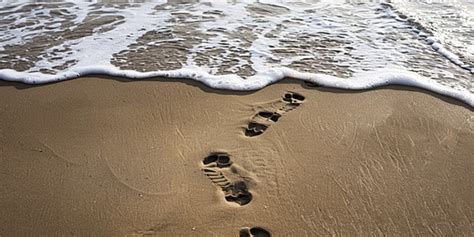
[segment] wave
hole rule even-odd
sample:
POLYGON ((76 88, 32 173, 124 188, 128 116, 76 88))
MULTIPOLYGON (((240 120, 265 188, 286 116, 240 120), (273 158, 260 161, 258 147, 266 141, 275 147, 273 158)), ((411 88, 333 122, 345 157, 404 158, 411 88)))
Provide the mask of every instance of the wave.
POLYGON ((436 37, 432 30, 400 12, 393 4, 330 2, 287 1, 266 3, 247 1, 233 3, 192 1, 184 4, 161 0, 157 1, 122 5, 91 3, 86 1, 51 3, 22 3, 0 9, 0 79, 31 84, 39 84, 71 79, 82 76, 96 74, 134 78, 164 77, 185 78, 199 81, 212 88, 231 90, 257 90, 286 77, 312 82, 321 86, 354 90, 364 90, 389 85, 401 85, 421 88, 458 99, 474 107, 474 89, 472 83, 473 67, 466 60, 436 37))
POLYGON ((389 15, 393 17, 398 21, 404 22, 408 24, 413 27, 413 31, 418 34, 420 38, 424 40, 424 42, 431 46, 433 50, 434 50, 447 59, 453 63, 461 68, 466 70, 472 74, 474 74, 474 66, 467 62, 461 60, 460 56, 455 53, 451 50, 448 50, 446 46, 435 36, 436 30, 432 30, 428 29, 428 27, 424 25, 422 20, 418 17, 410 16, 406 13, 399 9, 392 3, 381 3, 381 6, 385 7, 389 15))

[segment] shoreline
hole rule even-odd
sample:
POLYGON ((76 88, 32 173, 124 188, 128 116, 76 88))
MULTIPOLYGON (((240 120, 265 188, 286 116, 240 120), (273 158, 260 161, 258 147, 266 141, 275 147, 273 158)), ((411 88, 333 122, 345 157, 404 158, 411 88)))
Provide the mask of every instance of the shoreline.
POLYGON ((347 94, 358 93, 362 93, 379 90, 393 90, 410 91, 424 93, 442 100, 451 104, 464 107, 474 112, 474 108, 464 101, 453 97, 441 94, 425 89, 411 86, 401 85, 387 85, 364 89, 346 89, 330 87, 315 84, 305 80, 288 77, 269 84, 262 88, 253 90, 237 90, 213 88, 207 85, 202 82, 187 78, 161 77, 155 77, 140 79, 106 75, 102 74, 90 74, 92 75, 81 76, 63 81, 54 81, 41 84, 29 84, 21 82, 0 80, 0 87, 14 87, 17 89, 27 89, 37 87, 47 86, 65 82, 65 81, 78 80, 88 78, 94 78, 102 80, 112 80, 123 83, 144 82, 156 81, 157 82, 169 82, 180 83, 197 87, 207 92, 219 94, 242 95, 248 95, 262 90, 269 86, 280 83, 285 84, 298 84, 307 89, 327 92, 347 94))
POLYGON ((0 186, 3 190, 0 206, 4 212, 0 220, 0 234, 11 235, 158 235, 237 236, 241 228, 262 227, 275 236, 294 235, 420 235, 424 234, 467 235, 474 233, 474 206, 471 201, 474 163, 470 156, 474 142, 473 109, 460 101, 425 90, 394 86, 361 91, 309 87, 299 80, 285 79, 256 91, 229 91, 212 89, 196 81, 164 78, 141 80, 104 77, 85 77, 58 83, 30 86, 18 83, 0 82, 0 122, 5 125, 0 129, 0 155, 3 169, 0 173, 0 186), (204 172, 203 159, 214 152, 223 152, 229 155, 232 162, 232 169, 222 169, 224 176, 231 182, 245 181, 253 197, 249 204, 242 206, 225 200, 223 191, 204 172), (253 137, 244 136, 244 130, 249 123, 257 120, 256 113, 263 111, 280 111, 287 106, 281 99, 289 90, 305 97, 300 106, 284 109, 277 122, 269 122, 263 134, 253 137))
POLYGON ((448 97, 454 98, 465 103, 474 108, 474 94, 465 89, 464 91, 452 88, 446 85, 439 84, 434 80, 429 80, 425 77, 409 71, 386 69, 361 73, 354 75, 349 79, 325 74, 316 73, 302 72, 289 68, 284 67, 280 68, 273 68, 260 74, 258 74, 245 78, 235 74, 215 75, 193 68, 183 68, 175 70, 163 71, 155 71, 143 72, 117 69, 108 67, 97 66, 91 67, 80 68, 73 71, 69 71, 58 74, 28 73, 7 69, 0 70, 0 78, 5 81, 18 82, 35 85, 47 84, 87 77, 93 77, 122 78, 130 80, 145 80, 154 78, 185 79, 197 81, 208 87, 218 90, 253 91, 262 89, 270 85, 289 78, 294 80, 298 80, 328 88, 359 91, 370 90, 388 86, 403 86, 426 90, 448 97))

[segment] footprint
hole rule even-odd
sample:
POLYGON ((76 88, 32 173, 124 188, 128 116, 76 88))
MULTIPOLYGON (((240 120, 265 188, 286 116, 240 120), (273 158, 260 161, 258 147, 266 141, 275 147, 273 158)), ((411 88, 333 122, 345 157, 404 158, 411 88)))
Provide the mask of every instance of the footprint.
POLYGON ((202 160, 204 166, 203 171, 206 176, 215 184, 221 188, 224 193, 226 201, 230 202, 234 202, 242 206, 248 204, 252 199, 252 194, 248 190, 247 184, 241 180, 232 182, 234 181, 229 180, 227 176, 223 172, 228 171, 232 164, 229 155, 225 153, 214 153, 207 157, 202 160))
MULTIPOLYGON (((305 99, 303 95, 293 92, 286 92, 282 98, 276 105, 276 109, 272 108, 258 112, 252 119, 249 123, 245 129, 244 134, 248 137, 252 137, 260 135, 264 133, 272 123, 276 123, 280 118, 284 114, 294 109, 300 105, 305 99)), ((272 105, 275 106, 275 104, 272 105)))
POLYGON ((245 130, 245 135, 249 137, 257 136, 262 134, 268 127, 268 125, 263 124, 254 122, 250 122, 245 130))
POLYGON ((263 112, 259 112, 258 115, 259 116, 263 118, 266 118, 273 122, 277 122, 278 120, 281 116, 280 114, 276 112, 262 111, 263 112))
POLYGON ((269 237, 271 236, 270 232, 260 227, 254 227, 250 228, 244 228, 240 230, 240 237, 269 237))

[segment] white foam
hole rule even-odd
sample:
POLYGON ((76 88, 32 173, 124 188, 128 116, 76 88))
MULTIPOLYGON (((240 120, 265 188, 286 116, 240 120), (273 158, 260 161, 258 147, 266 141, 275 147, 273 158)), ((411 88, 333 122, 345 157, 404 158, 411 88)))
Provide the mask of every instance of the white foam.
MULTIPOLYGON (((19 11, 24 5, 21 4, 5 11, 0 11, 2 13, 11 13, 6 17, 9 19, 15 19, 15 22, 10 25, 16 25, 27 22, 27 21, 36 23, 22 28, 12 29, 5 31, 0 34, 0 51, 4 50, 4 46, 17 44, 30 39, 34 36, 42 35, 46 32, 55 32, 61 24, 58 22, 51 24, 52 19, 37 17, 39 15, 45 16, 50 15, 50 10, 43 8, 32 8, 28 14, 19 11), (41 27, 49 29, 46 31, 41 27)), ((76 24, 70 28, 71 30, 81 23, 87 15, 88 11, 88 4, 79 1, 75 3, 77 6, 74 10, 74 15, 77 17, 72 21, 76 24)), ((26 1, 17 1, 24 4, 26 1)), ((8 3, 8 0, 5 4, 5 7, 8 3)))
MULTIPOLYGON (((470 82, 442 81, 426 78, 405 69, 405 57, 409 57, 410 51, 402 52, 407 45, 387 45, 380 35, 403 24, 392 19, 379 19, 377 14, 363 7, 346 12, 340 9, 346 7, 342 2, 337 5, 332 5, 326 2, 302 5, 283 4, 291 13, 289 17, 278 15, 265 15, 262 19, 250 15, 243 3, 231 4, 212 1, 208 4, 184 5, 186 9, 175 9, 169 5, 158 13, 153 9, 158 4, 166 3, 164 0, 153 3, 144 3, 121 9, 112 9, 123 18, 123 23, 106 32, 95 31, 92 35, 64 42, 57 46, 46 49, 34 66, 25 71, 21 72, 10 69, 0 69, 0 79, 31 84, 40 84, 71 79, 81 76, 97 74, 133 78, 167 77, 192 79, 216 89, 235 90, 257 90, 287 77, 308 81, 327 87, 355 90, 363 90, 389 85, 399 85, 410 86, 428 90, 458 99, 474 107, 474 96, 470 82), (169 31, 174 25, 168 21, 174 12, 193 16, 183 19, 187 22, 195 22, 209 10, 219 10, 226 15, 212 20, 199 22, 199 31, 206 33, 217 27, 226 28, 226 32, 214 31, 188 50, 186 61, 181 69, 144 72, 123 70, 111 64, 111 60, 114 54, 125 50, 147 32, 154 31, 169 31), (345 43, 330 49, 339 52, 331 55, 331 59, 338 62, 336 66, 350 67, 353 76, 345 78, 319 73, 300 72, 289 67, 292 63, 310 59, 315 63, 323 60, 323 55, 318 55, 321 51, 310 49, 278 55, 271 50, 281 48, 291 52, 293 46, 284 45, 279 39, 295 44, 302 37, 328 40, 314 36, 329 35, 345 43), (217 75, 221 66, 227 61, 237 62, 229 68, 227 72, 235 73, 245 66, 249 66, 256 74, 246 78, 233 74, 217 75), (255 37, 250 46, 243 47, 241 38, 230 36, 243 26, 250 28, 255 37), (364 18, 376 19, 380 28, 373 27, 374 31, 356 32, 361 29, 349 28, 364 18), (205 54, 209 48, 221 48, 223 53, 208 58, 209 64, 201 65, 195 61, 196 55, 205 54), (55 75, 40 73, 40 69, 50 69, 61 65, 66 61, 76 61, 76 63, 63 70, 58 70, 55 75), (274 38, 264 36, 283 24, 294 19, 298 19, 276 34, 274 38), (305 12, 306 9, 329 12, 322 17, 312 18, 312 14, 305 12), (234 47, 242 53, 235 58, 231 57, 229 49, 234 47), (351 56, 346 56, 344 47, 352 47, 351 56), (342 14, 342 17, 329 15, 333 11, 342 14), (55 52, 56 57, 48 57, 55 52), (353 19, 347 19, 356 15, 353 19)), ((431 47, 457 65, 463 65, 459 57, 445 48, 435 37, 426 37, 431 34, 421 31, 418 36, 423 36, 431 47)), ((90 6, 88 2, 76 5, 81 9, 73 22, 78 23, 83 21, 90 6)), ((31 32, 25 31, 18 37, 0 43, 0 51, 5 45, 15 44, 23 40, 31 32)), ((175 42, 186 40, 178 37, 171 39, 156 40, 140 47, 160 45, 164 41, 175 42)), ((425 69, 456 78, 455 73, 434 67, 425 69)), ((16 29, 2 34, 15 35, 16 29)), ((329 67, 320 71, 336 70, 329 67)))
MULTIPOLYGON (((133 43, 143 34, 134 31, 140 29, 151 29, 157 25, 164 24, 164 20, 168 19, 169 15, 165 13, 160 15, 152 15, 153 9, 148 5, 144 4, 132 9, 125 9, 120 12, 124 22, 112 30, 101 33, 97 32, 89 36, 78 39, 65 42, 61 45, 49 48, 46 53, 52 52, 56 49, 70 48, 75 53, 71 54, 64 53, 62 54, 55 53, 61 56, 56 59, 46 58, 37 62, 33 68, 51 68, 54 66, 60 65, 66 61, 74 60, 78 62, 74 67, 80 68, 89 66, 93 62, 105 66, 111 66, 110 60, 113 54, 117 52, 117 49, 126 49, 128 45, 133 43), (127 37, 123 37, 124 32, 129 32, 127 37), (122 40, 115 40, 119 37, 122 40)), ((79 18, 85 17, 81 13, 79 18)), ((107 11, 107 8, 102 9, 107 11)), ((107 14, 100 14, 103 16, 107 14)))
POLYGON ((443 46, 436 38, 432 37, 428 37, 426 40, 428 44, 430 44, 433 49, 455 64, 462 68, 466 69, 472 73, 474 73, 474 68, 460 60, 459 56, 450 51, 443 46))
POLYGON ((472 28, 474 25, 474 18, 471 11, 471 15, 465 12, 474 10, 474 4, 467 2, 459 4, 452 3, 441 1, 435 3, 442 4, 439 8, 430 9, 432 6, 423 1, 417 2, 397 0, 391 5, 393 9, 395 4, 398 10, 408 17, 407 19, 403 19, 395 13, 388 9, 390 15, 400 21, 406 21, 411 20, 423 25, 429 25, 429 27, 433 29, 430 33, 414 27, 414 29, 420 37, 426 37, 425 41, 437 52, 458 66, 469 71, 470 73, 474 73, 474 65, 470 65, 462 61, 459 56, 445 47, 446 43, 443 41, 448 41, 450 45, 461 49, 459 53, 463 53, 472 58, 474 55, 474 51, 469 49, 471 48, 463 42, 463 37, 466 42, 472 41, 473 34, 472 28), (450 14, 456 14, 459 16, 447 18, 442 16, 443 20, 436 20, 432 18, 439 18, 438 14, 440 9, 448 9, 453 12, 450 14), (471 30, 471 35, 464 36, 463 32, 458 29, 454 30, 453 27, 460 28, 461 26, 454 24, 459 24, 464 25, 462 29, 471 30), (463 19, 460 24, 454 20, 463 19), (450 23, 448 19, 452 19, 450 23))

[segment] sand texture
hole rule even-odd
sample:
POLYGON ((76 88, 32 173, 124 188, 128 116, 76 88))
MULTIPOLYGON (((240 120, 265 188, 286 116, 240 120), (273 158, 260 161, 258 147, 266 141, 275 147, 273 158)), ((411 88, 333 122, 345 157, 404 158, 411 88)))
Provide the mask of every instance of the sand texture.
POLYGON ((87 77, 40 87, 0 82, 0 194, 0 236, 46 235, 51 236, 114 236, 137 235, 176 236, 244 236, 253 227, 261 227, 273 236, 412 236, 420 235, 459 236, 474 235, 474 114, 472 109, 449 98, 435 95, 429 92, 399 87, 391 87, 362 92, 356 92, 310 87, 298 82, 286 80, 255 92, 233 92, 212 90, 192 81, 163 79, 136 81, 113 78, 87 77), (294 92, 296 96, 282 100, 286 92, 294 92))

